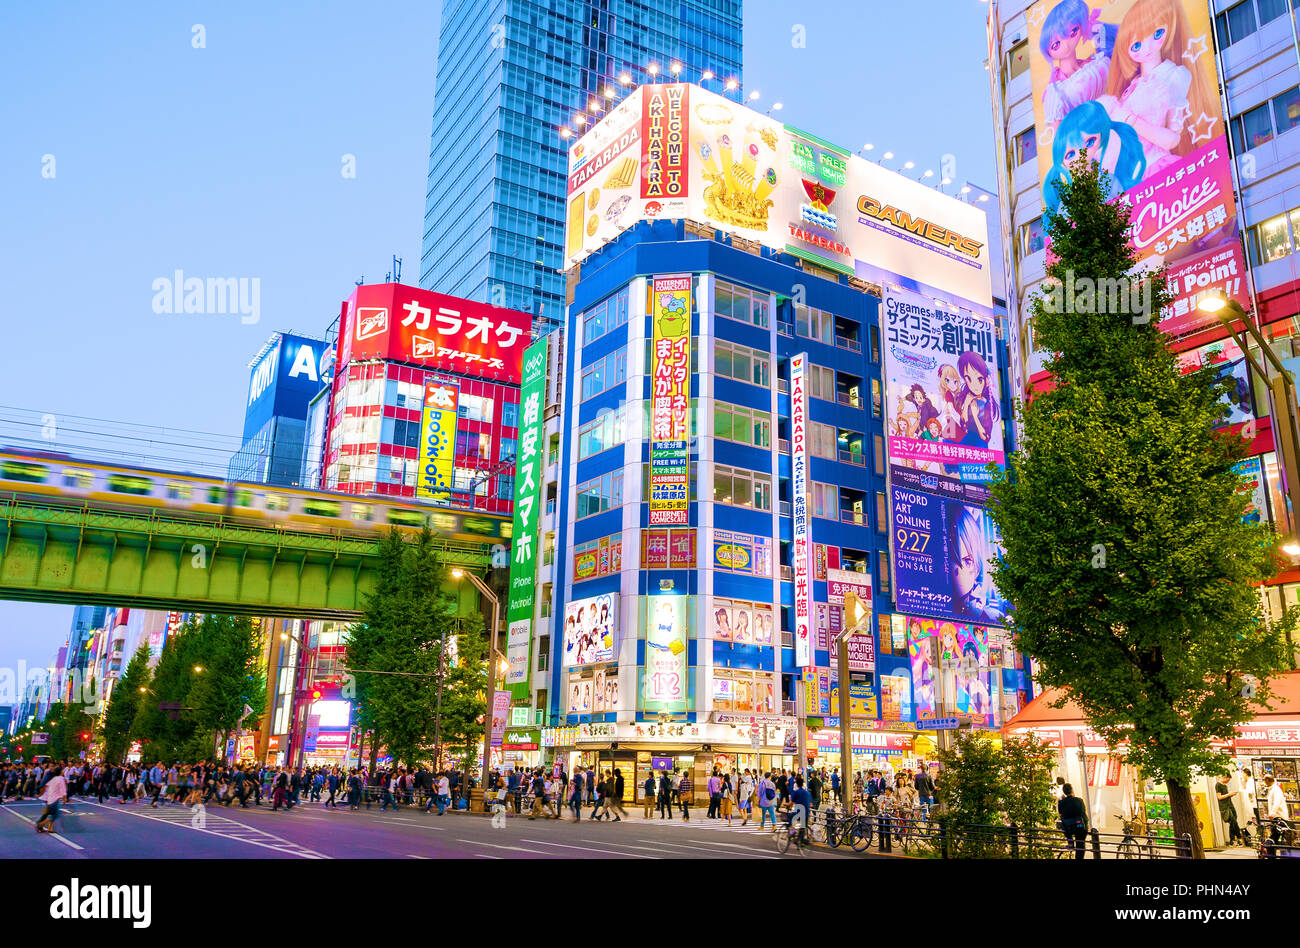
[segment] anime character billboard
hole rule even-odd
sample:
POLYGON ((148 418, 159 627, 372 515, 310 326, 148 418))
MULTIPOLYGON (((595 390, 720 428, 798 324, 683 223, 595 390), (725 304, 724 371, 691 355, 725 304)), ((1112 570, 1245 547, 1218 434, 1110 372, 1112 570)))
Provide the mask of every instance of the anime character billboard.
POLYGON ((1247 297, 1224 119, 1221 111, 1208 6, 1204 0, 1043 0, 1026 11, 1036 130, 1037 158, 1045 206, 1050 212, 1059 209, 1059 187, 1070 178, 1069 165, 1084 151, 1110 174, 1114 190, 1132 203, 1132 239, 1142 267, 1166 266, 1175 301, 1161 316, 1161 328, 1178 338, 1203 330, 1216 321, 1194 307, 1201 294, 1216 291, 1245 304, 1247 297))

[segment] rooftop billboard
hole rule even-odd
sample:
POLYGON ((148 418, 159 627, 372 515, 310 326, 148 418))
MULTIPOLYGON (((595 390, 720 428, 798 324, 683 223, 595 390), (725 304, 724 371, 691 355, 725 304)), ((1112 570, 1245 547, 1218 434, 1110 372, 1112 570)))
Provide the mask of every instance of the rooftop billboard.
POLYGON ((992 300, 986 216, 980 209, 852 154, 848 151, 692 84, 648 84, 635 90, 570 148, 565 231, 565 267, 574 265, 639 221, 658 218, 688 219, 874 282, 903 278, 989 307, 992 300))

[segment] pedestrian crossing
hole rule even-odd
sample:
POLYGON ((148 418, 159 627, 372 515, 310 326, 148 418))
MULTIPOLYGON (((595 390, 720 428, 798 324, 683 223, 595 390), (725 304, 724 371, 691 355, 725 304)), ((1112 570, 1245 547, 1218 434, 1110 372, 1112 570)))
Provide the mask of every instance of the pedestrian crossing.
MULTIPOLYGON (((147 808, 143 811, 104 807, 118 813, 138 818, 185 828, 201 833, 241 842, 300 858, 317 859, 327 859, 331 857, 300 845, 292 841, 233 819, 215 814, 212 808, 201 808, 180 806, 147 808)), ((86 806, 104 806, 97 803, 85 801, 86 806)))

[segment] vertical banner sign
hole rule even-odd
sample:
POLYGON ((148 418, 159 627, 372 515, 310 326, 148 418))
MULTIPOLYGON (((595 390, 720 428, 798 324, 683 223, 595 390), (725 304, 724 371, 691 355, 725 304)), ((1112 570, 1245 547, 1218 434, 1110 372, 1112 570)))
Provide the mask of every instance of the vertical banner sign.
POLYGON ((792 529, 795 620, 795 658, 797 666, 803 667, 812 664, 810 608, 811 590, 811 548, 808 497, 807 408, 806 377, 808 357, 805 352, 790 358, 790 385, 792 448, 792 501, 793 525, 792 529))
POLYGON ((669 594, 646 597, 646 645, 642 703, 644 711, 669 712, 683 712, 687 706, 687 599, 669 594))
POLYGON ((688 185, 687 166, 687 130, 689 86, 684 84, 658 85, 642 86, 644 105, 641 121, 641 137, 643 152, 641 187, 641 199, 686 198, 688 185))
POLYGON ((502 744, 509 714, 510 694, 506 691, 496 691, 494 695, 494 702, 492 711, 491 742, 491 747, 500 747, 502 744))
POLYGON ((688 521, 688 485, 689 451, 691 275, 652 277, 650 307, 653 331, 649 525, 686 525, 688 521))
POLYGON ((420 498, 450 500, 453 483, 453 466, 458 413, 459 389, 456 385, 439 381, 425 383, 424 402, 420 447, 420 465, 417 473, 416 496, 420 498))
POLYGON ((519 442, 516 463, 509 593, 507 607, 508 638, 507 657, 509 664, 506 682, 516 697, 523 697, 528 689, 531 626, 534 607, 538 529, 540 516, 539 503, 543 424, 543 396, 546 378, 548 342, 543 338, 532 344, 524 353, 521 388, 519 442))
MULTIPOLYGON (((1159 318, 1161 328, 1177 339, 1217 325, 1215 317, 1197 310, 1195 301, 1206 292, 1218 291, 1246 307, 1250 305, 1230 168, 1230 155, 1221 105, 1209 6, 1204 0, 1111 0, 1107 4, 1041 0, 1026 11, 1039 170, 1047 209, 1058 208, 1058 184, 1069 179, 1069 160, 1086 146, 1094 160, 1100 157, 1116 190, 1132 203, 1131 232, 1140 268, 1166 266, 1174 302, 1159 318)), ((1267 139, 1244 141, 1247 150, 1267 139)))
MULTIPOLYGON (((306 724, 303 742, 303 753, 308 754, 313 754, 316 752, 320 728, 320 715, 309 715, 306 719, 306 724)), ((228 749, 228 756, 230 752, 228 749)))

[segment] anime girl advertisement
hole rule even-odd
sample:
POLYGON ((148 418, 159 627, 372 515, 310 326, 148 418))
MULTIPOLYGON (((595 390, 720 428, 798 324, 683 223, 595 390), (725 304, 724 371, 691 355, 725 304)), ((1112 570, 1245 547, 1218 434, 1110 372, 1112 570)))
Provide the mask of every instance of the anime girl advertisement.
POLYGON ((911 669, 913 707, 917 720, 935 717, 936 698, 932 662, 932 631, 934 623, 930 620, 910 619, 908 630, 908 651, 911 669))
POLYGON ((1070 164, 1085 151, 1109 173, 1115 193, 1122 192, 1132 205, 1132 238, 1141 265, 1152 268, 1165 264, 1177 298, 1162 318, 1162 328, 1179 337, 1211 325, 1215 318, 1198 313, 1193 302, 1211 288, 1246 303, 1236 209, 1231 184, 1228 145, 1220 101, 1208 5, 1202 0, 1041 0, 1026 12, 1039 167, 1045 205, 1050 211, 1059 208, 1059 186, 1070 179, 1070 164))
POLYGON ((881 315, 885 343, 884 370, 889 421, 888 448, 891 465, 947 476, 969 484, 989 481, 988 463, 1003 467, 1005 458, 994 323, 974 311, 953 309, 920 294, 890 287, 885 292, 881 315))
POLYGON ((617 597, 611 593, 567 603, 565 611, 563 666, 570 666, 613 661, 616 653, 615 642, 617 634, 617 597))

